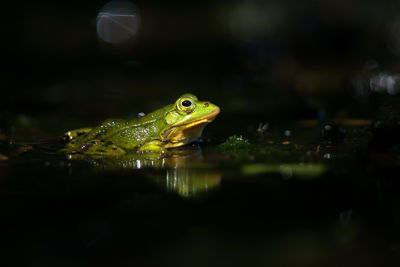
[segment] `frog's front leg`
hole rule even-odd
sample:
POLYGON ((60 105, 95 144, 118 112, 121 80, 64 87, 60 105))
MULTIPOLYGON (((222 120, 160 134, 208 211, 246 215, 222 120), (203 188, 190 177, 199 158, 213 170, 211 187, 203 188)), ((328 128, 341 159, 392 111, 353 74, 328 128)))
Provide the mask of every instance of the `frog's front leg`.
POLYGON ((91 128, 79 128, 81 129, 77 129, 66 132, 64 135, 67 140, 71 140, 77 138, 77 137, 87 133, 91 131, 93 129, 91 128))
POLYGON ((148 142, 142 145, 138 150, 138 151, 143 152, 147 152, 164 153, 165 151, 164 147, 163 149, 163 144, 165 144, 161 141, 155 140, 157 141, 154 141, 148 142))

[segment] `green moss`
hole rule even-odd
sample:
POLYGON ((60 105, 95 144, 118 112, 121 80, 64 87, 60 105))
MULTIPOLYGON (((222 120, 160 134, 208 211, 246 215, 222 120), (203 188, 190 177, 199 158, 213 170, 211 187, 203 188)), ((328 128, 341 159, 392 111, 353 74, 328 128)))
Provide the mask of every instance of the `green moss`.
POLYGON ((219 148, 223 150, 231 151, 235 151, 239 150, 248 149, 251 147, 251 143, 240 135, 241 136, 232 135, 234 136, 231 136, 223 143, 219 145, 219 148))

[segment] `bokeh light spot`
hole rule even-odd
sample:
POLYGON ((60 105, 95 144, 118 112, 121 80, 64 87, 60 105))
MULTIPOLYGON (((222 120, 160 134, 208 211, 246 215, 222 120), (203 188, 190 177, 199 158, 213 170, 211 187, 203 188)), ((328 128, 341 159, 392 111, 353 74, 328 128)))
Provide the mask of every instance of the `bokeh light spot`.
POLYGON ((386 92, 392 95, 397 95, 400 91, 400 75, 398 74, 394 74, 387 72, 382 72, 372 76, 370 79, 370 87, 371 91, 380 93, 381 92, 386 92))
POLYGON ((117 44, 122 43, 127 41, 137 34, 140 27, 140 13, 138 8, 132 3, 128 1, 110 1, 101 9, 97 16, 97 33, 99 37, 104 41, 108 43, 117 44))

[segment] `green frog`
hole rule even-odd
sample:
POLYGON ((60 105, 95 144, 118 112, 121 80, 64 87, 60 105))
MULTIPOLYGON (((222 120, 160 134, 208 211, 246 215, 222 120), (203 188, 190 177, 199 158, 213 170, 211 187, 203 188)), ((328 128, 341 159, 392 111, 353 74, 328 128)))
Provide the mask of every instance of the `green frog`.
POLYGON ((164 153, 167 149, 182 146, 200 138, 204 127, 214 119, 218 115, 220 111, 219 107, 207 101, 199 101, 195 95, 191 94, 184 94, 176 100, 175 104, 169 105, 143 116, 129 120, 113 119, 107 120, 98 126, 93 128, 83 128, 69 131, 65 134, 69 142, 63 150, 65 152, 71 154, 79 153, 83 154, 113 156, 123 155, 128 151, 134 151, 164 153))

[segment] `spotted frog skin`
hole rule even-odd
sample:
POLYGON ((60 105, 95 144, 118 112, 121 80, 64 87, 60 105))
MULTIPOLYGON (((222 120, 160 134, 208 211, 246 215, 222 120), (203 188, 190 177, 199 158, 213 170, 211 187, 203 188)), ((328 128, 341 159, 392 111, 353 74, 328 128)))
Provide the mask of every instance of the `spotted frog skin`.
POLYGON ((113 119, 107 120, 98 126, 93 128, 83 128, 70 131, 65 134, 69 142, 63 150, 65 153, 72 154, 109 155, 109 156, 125 154, 128 151, 134 150, 145 152, 158 152, 163 153, 167 149, 182 146, 195 140, 200 138, 204 127, 214 119, 219 114, 220 110, 218 106, 206 101, 199 101, 195 95, 191 94, 185 94, 176 100, 175 104, 169 105, 143 116, 129 120, 113 119))

